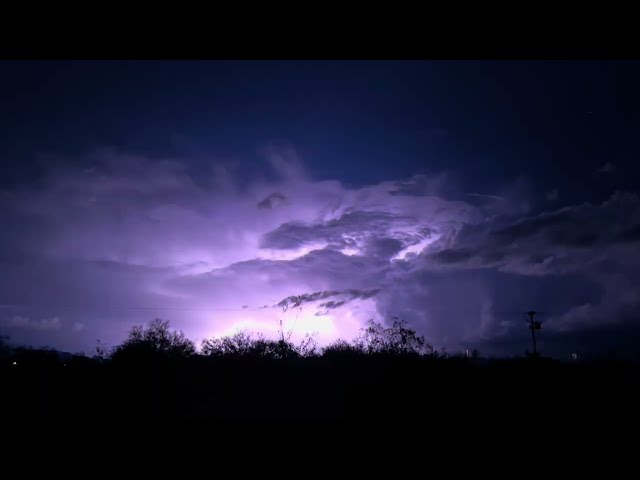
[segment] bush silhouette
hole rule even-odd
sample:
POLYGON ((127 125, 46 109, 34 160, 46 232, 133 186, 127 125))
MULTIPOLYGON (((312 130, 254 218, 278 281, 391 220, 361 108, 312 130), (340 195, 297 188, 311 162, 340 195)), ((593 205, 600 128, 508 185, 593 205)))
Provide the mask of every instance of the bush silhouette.
POLYGON ((293 344, 292 342, 285 339, 273 340, 267 339, 260 334, 254 339, 252 333, 241 331, 233 335, 220 338, 206 339, 202 342, 201 351, 202 355, 214 358, 226 357, 245 358, 281 359, 307 357, 316 355, 317 351, 317 344, 313 335, 306 335, 298 345, 293 344))
POLYGON ((367 354, 362 344, 353 344, 344 340, 338 340, 323 348, 322 352, 323 356, 341 358, 367 354))
POLYGON ((130 331, 126 340, 119 346, 114 349, 111 356, 112 361, 120 363, 147 363, 156 361, 179 360, 188 358, 195 354, 195 347, 192 341, 186 337, 182 331, 170 331, 169 322, 155 319, 147 327, 141 326, 134 326, 130 331))
POLYGON ((201 353, 206 356, 211 357, 220 357, 224 356, 241 357, 251 356, 255 355, 254 348, 255 341, 251 338, 252 334, 242 331, 231 336, 227 336, 220 338, 207 339, 203 340, 201 348, 201 353))
POLYGON ((418 336, 416 332, 408 327, 407 322, 394 317, 393 324, 389 327, 384 327, 382 324, 369 320, 361 331, 360 335, 355 341, 355 347, 369 354, 375 354, 418 355, 426 353, 431 355, 434 351, 432 346, 425 343, 424 337, 418 336))

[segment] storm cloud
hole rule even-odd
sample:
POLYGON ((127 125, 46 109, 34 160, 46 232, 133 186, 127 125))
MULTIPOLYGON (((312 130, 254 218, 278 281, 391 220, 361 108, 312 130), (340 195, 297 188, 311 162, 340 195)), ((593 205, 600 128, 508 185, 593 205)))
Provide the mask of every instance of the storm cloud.
POLYGON ((547 211, 535 208, 536 195, 512 196, 508 186, 499 192, 456 194, 446 173, 350 187, 333 180, 313 180, 294 150, 270 147, 264 151, 268 175, 237 179, 232 168, 217 163, 208 178, 194 178, 181 161, 152 159, 106 150, 91 154, 81 169, 72 161, 49 172, 39 184, 2 191, 0 220, 6 227, 0 239, 0 324, 4 332, 18 341, 48 343, 68 349, 89 349, 97 337, 115 344, 131 326, 161 316, 196 340, 241 329, 274 333, 281 318, 299 334, 317 331, 322 342, 354 336, 366 319, 404 318, 434 345, 453 349, 511 338, 522 330, 516 313, 531 308, 550 310, 549 329, 564 332, 635 321, 640 301, 640 264, 633 252, 640 240, 640 200, 635 193, 617 192, 601 204, 570 205, 547 211))

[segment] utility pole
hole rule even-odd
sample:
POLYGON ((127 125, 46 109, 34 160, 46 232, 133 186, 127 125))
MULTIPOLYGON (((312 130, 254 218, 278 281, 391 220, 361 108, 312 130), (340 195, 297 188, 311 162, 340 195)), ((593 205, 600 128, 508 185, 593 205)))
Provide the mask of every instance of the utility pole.
POLYGON ((537 312, 535 311, 530 311, 526 313, 529 316, 528 327, 531 331, 533 347, 533 355, 535 358, 538 354, 537 353, 536 338, 535 331, 541 329, 541 321, 534 321, 534 317, 537 312))

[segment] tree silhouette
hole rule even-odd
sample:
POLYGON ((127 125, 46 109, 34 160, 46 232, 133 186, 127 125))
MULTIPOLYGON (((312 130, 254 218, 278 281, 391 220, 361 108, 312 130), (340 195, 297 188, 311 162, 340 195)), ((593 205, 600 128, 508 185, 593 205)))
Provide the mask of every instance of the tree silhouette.
POLYGON ((265 358, 280 359, 315 356, 318 350, 316 340, 314 335, 308 334, 302 339, 298 346, 285 339, 281 338, 274 340, 267 339, 259 333, 255 339, 250 332, 241 331, 232 335, 219 338, 206 339, 202 342, 201 353, 208 357, 242 357, 265 358))
POLYGON ((229 336, 202 340, 201 353, 206 356, 213 357, 220 357, 224 356, 239 357, 251 356, 254 352, 254 345, 255 341, 252 338, 252 333, 241 331, 229 336))
POLYGON ((367 321, 366 326, 362 329, 360 335, 355 342, 356 347, 360 348, 367 353, 372 354, 432 354, 434 350, 432 346, 425 343, 424 336, 418 336, 415 330, 408 328, 407 322, 395 316, 391 327, 384 327, 383 325, 372 320, 367 321))
POLYGON ((192 341, 186 337, 182 331, 171 331, 169 321, 155 319, 149 323, 147 327, 141 326, 134 326, 130 331, 126 340, 112 352, 112 360, 117 362, 128 361, 147 361, 163 359, 174 360, 187 358, 195 354, 195 347, 192 341))

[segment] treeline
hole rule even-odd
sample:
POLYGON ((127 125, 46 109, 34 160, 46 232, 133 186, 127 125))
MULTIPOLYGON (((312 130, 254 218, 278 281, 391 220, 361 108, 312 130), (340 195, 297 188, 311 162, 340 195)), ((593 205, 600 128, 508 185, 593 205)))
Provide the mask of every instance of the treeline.
MULTIPOLYGON (((280 331, 279 339, 268 339, 262 335, 244 331, 240 331, 233 335, 203 340, 199 350, 193 341, 181 331, 172 330, 168 321, 156 319, 145 326, 136 326, 131 329, 123 343, 111 349, 107 349, 99 341, 92 355, 76 354, 71 359, 79 362, 81 358, 118 363, 140 363, 178 361, 197 356, 211 358, 280 359, 293 359, 327 357, 382 356, 400 356, 442 358, 450 357, 446 352, 437 351, 403 321, 395 318, 389 327, 370 320, 361 330, 360 335, 351 341, 340 340, 321 348, 313 335, 308 334, 297 343, 291 340, 291 332, 280 331)), ((54 350, 20 347, 11 349, 6 341, 1 345, 3 356, 13 358, 16 363, 20 357, 52 361, 58 355, 54 350)), ((473 351, 472 356, 477 357, 479 352, 473 351)))
POLYGON ((48 349, 10 348, 4 341, 0 371, 0 409, 12 413, 9 422, 23 422, 32 419, 66 419, 90 421, 230 420, 343 420, 399 422, 409 425, 438 422, 463 426, 473 422, 555 421, 603 419, 630 422, 637 419, 639 369, 634 365, 592 364, 569 364, 542 358, 480 359, 476 351, 469 355, 451 355, 433 348, 403 321, 396 319, 388 326, 369 321, 353 341, 338 341, 321 349, 310 335, 295 343, 290 334, 282 330, 277 340, 242 332, 226 337, 206 340, 198 347, 181 332, 172 330, 168 322, 159 320, 132 329, 123 343, 109 350, 99 345, 93 355, 63 355, 48 349))
POLYGON ((225 357, 231 358, 236 357, 263 359, 285 359, 327 356, 382 355, 428 356, 435 357, 446 355, 437 351, 403 321, 395 318, 390 326, 384 326, 371 320, 362 328, 359 336, 352 341, 339 340, 323 348, 319 347, 313 336, 308 334, 298 343, 291 341, 292 332, 285 332, 281 324, 279 339, 269 339, 260 334, 255 335, 249 332, 241 331, 234 335, 204 340, 198 353, 194 343, 181 332, 172 331, 168 321, 154 320, 145 327, 139 326, 133 328, 124 342, 112 350, 108 356, 115 361, 132 360, 147 357, 162 357, 174 359, 186 358, 196 355, 214 358, 225 357))

